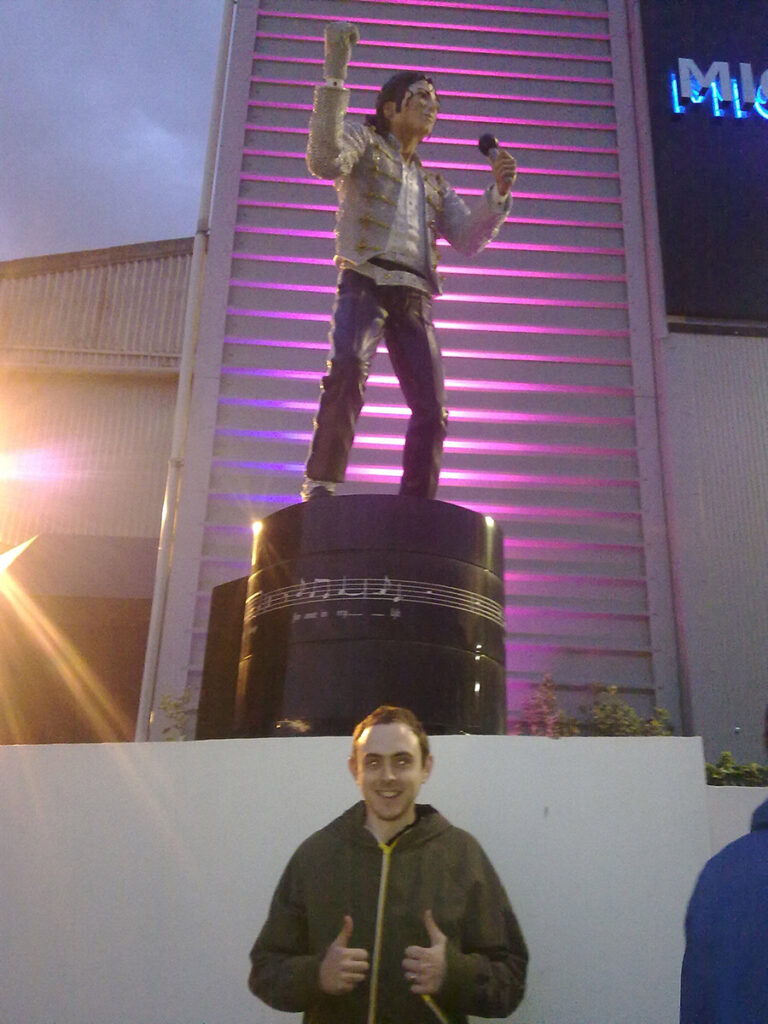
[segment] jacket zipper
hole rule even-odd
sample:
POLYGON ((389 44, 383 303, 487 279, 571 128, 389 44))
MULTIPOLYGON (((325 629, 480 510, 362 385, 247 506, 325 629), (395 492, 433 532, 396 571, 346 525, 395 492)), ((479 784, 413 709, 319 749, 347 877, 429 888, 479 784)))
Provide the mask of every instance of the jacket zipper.
POLYGON ((378 983, 383 925, 383 916, 388 880, 391 854, 397 839, 397 837, 390 846, 381 842, 377 843, 382 853, 382 863, 378 896, 372 965, 367 1024, 376 1024, 376 1017, 378 990, 378 983))
MULTIPOLYGON (((377 905, 375 932, 367 1020, 367 1024, 376 1024, 379 970, 380 965, 384 907, 386 900, 389 871, 392 851, 399 837, 398 835, 390 845, 379 842, 378 845, 382 852, 382 864, 377 905)), ((429 994, 421 997, 442 1024, 451 1023, 429 994)))
POLYGON ((431 996, 426 994, 421 996, 423 1000, 436 1016, 439 1021, 443 1024, 450 1024, 448 1017, 443 1012, 431 996))

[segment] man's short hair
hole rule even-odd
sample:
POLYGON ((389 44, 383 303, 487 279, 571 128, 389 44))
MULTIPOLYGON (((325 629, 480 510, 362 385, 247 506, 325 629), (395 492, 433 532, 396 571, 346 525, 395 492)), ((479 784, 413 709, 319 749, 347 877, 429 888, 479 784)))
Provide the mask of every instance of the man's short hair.
POLYGON ((377 96, 374 114, 366 116, 366 124, 372 126, 378 134, 385 135, 390 131, 389 119, 385 117, 383 111, 384 105, 388 102, 394 102, 398 112, 401 108, 402 102, 408 89, 417 82, 425 81, 434 86, 432 79, 426 72, 416 71, 400 71, 387 80, 381 88, 377 96))
POLYGON ((430 754, 429 740, 422 724, 411 710, 397 706, 381 705, 357 724, 352 734, 352 754, 355 758, 357 744, 363 732, 371 726, 395 723, 402 723, 412 730, 418 739, 423 766, 430 754))

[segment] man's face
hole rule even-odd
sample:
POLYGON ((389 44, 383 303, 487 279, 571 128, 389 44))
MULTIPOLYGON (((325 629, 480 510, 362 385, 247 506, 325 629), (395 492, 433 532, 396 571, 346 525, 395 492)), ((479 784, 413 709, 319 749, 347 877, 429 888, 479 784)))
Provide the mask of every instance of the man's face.
POLYGON ((395 108, 394 102, 385 105, 384 111, 390 122, 390 130, 400 139, 401 134, 422 139, 428 136, 433 130, 439 110, 439 103, 433 85, 425 80, 419 80, 412 84, 405 93, 398 112, 395 108))
POLYGON ((431 754, 423 764, 418 738, 411 728, 399 721, 371 726, 361 734, 352 757, 349 760, 349 768, 359 787, 367 808, 368 825, 381 826, 390 836, 415 820, 415 802, 422 784, 428 779, 432 766, 431 754))

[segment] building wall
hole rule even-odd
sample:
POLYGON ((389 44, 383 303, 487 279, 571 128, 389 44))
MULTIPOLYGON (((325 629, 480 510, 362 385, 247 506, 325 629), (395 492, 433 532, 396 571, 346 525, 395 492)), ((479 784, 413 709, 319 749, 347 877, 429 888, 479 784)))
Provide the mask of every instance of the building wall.
MULTIPOLYGON (((567 704, 578 706, 590 681, 615 683, 642 711, 659 702, 687 731, 703 733, 710 758, 726 747, 745 759, 761 758, 765 683, 766 444, 764 416, 765 338, 669 333, 664 315, 641 39, 634 2, 589 0, 579 5, 528 4, 524 12, 504 2, 443 10, 427 3, 347 2, 342 15, 336 0, 243 0, 237 15, 206 276, 194 400, 157 693, 179 693, 200 683, 211 587, 248 572, 251 521, 295 500, 323 363, 334 276, 331 260, 334 198, 330 185, 308 177, 302 158, 313 85, 321 74, 323 21, 341 16, 358 21, 363 34, 350 71, 354 117, 367 110, 383 77, 407 60, 435 69, 444 112, 423 154, 470 199, 489 180, 474 135, 492 129, 521 161, 514 211, 495 243, 471 264, 443 251, 446 294, 435 306, 449 381, 452 418, 440 496, 495 516, 505 533, 510 708, 514 711, 545 672, 553 674, 567 704)), ((155 537, 159 529, 192 241, 178 240, 0 264, 1 541, 12 546, 39 532, 155 537)), ((406 412, 384 352, 377 359, 348 477, 353 490, 395 491, 406 412)))
POLYGON ((765 657, 768 632, 768 422, 768 340, 764 337, 736 337, 671 333, 662 345, 665 386, 663 408, 671 522, 681 646, 685 660, 686 699, 689 704, 692 730, 704 736, 707 756, 715 760, 722 750, 731 750, 738 761, 765 760, 763 734, 768 695, 768 664, 765 657))
POLYGON ((0 578, 0 743, 79 742, 133 738, 139 698, 177 385, 177 376, 192 240, 179 240, 0 263, 0 551, 29 543, 0 578))
POLYGON ((3 446, 11 458, 10 476, 0 492, 0 535, 9 546, 38 533, 53 533, 151 537, 159 535, 160 522, 176 386, 173 376, 137 378, 134 374, 74 373, 16 369, 0 373, 0 400, 3 406, 3 446))
MULTIPOLYGON (((661 0, 626 0, 642 207, 642 247, 645 261, 663 461, 663 485, 674 580, 674 605, 686 731, 703 735, 708 758, 715 759, 724 748, 743 761, 765 760, 763 734, 768 689, 765 670, 767 525, 765 515, 768 474, 765 416, 767 322, 751 321, 760 290, 745 288, 741 317, 734 318, 740 291, 724 287, 718 259, 701 259, 691 223, 703 226, 709 253, 730 251, 726 239, 751 237, 757 223, 745 198, 753 193, 749 175, 759 173, 764 120, 755 114, 748 135, 730 134, 744 125, 733 118, 725 130, 699 106, 695 119, 679 123, 669 115, 668 56, 681 48, 702 58, 709 52, 730 54, 734 44, 744 60, 751 49, 751 25, 760 23, 757 7, 749 12, 756 20, 734 23, 722 5, 691 3, 669 6, 661 0), (713 200, 736 175, 738 202, 722 207, 720 220, 708 216, 713 200), (684 218, 675 218, 673 202, 681 202, 681 192, 669 184, 691 183, 684 218), (670 270, 676 296, 669 305, 663 278, 670 270), (680 309, 681 286, 687 279, 690 306, 680 309), (661 36, 654 29, 644 36, 641 7, 646 25, 666 26, 661 36), (660 211, 664 214, 665 251, 661 248, 660 211), (668 145, 654 153, 655 136, 668 145), (698 175, 703 164, 715 178, 698 175), (682 137, 687 159, 679 160, 682 137)), ((760 250, 741 246, 730 269, 735 274, 743 255, 756 266, 752 281, 765 271, 760 250)))
POLYGON ((0 490, 0 538, 9 547, 42 532, 145 537, 158 536, 172 423, 191 245, 190 239, 7 262, 0 265, 0 440, 3 486, 0 490))
MULTIPOLYGON (((631 174, 634 122, 619 52, 627 44, 618 4, 587 0, 578 7, 540 2, 514 9, 502 2, 445 8, 426 3, 333 2, 328 0, 278 0, 266 9, 252 2, 238 4, 205 287, 188 453, 157 685, 171 693, 200 686, 211 587, 248 572, 252 521, 296 500, 325 354, 325 337, 334 287, 332 255, 334 195, 329 183, 309 177, 303 158, 314 84, 322 73, 322 25, 329 17, 356 20, 363 35, 350 67, 351 116, 370 110, 380 82, 402 64, 433 69, 444 104, 437 127, 423 154, 469 199, 479 194, 490 176, 475 144, 480 131, 495 130, 521 163, 513 212, 496 240, 472 263, 445 252, 446 292, 435 307, 444 352, 452 420, 439 496, 494 516, 505 533, 510 708, 517 708, 544 674, 549 672, 577 704, 592 681, 616 684, 645 711, 660 701, 679 717, 665 534, 658 485, 655 395, 647 370, 652 339, 642 307, 643 279, 627 248, 638 193, 622 189, 622 174, 631 174)), ((378 355, 348 475, 351 490, 396 491, 406 411, 384 352, 378 355)))

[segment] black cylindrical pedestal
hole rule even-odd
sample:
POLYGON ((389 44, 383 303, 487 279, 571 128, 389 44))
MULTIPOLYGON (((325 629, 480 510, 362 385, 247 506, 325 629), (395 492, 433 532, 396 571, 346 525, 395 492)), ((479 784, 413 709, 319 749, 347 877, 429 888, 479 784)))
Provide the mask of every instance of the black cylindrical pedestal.
POLYGON ((399 496, 354 495, 314 501, 285 508, 264 519, 255 543, 253 567, 248 586, 236 705, 235 735, 258 736, 304 733, 326 735, 349 734, 356 722, 384 702, 410 707, 431 733, 504 733, 506 729, 502 536, 493 521, 456 505, 399 496))

